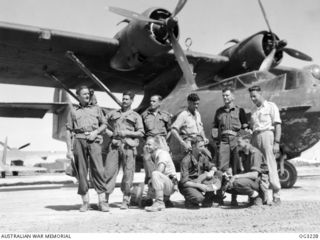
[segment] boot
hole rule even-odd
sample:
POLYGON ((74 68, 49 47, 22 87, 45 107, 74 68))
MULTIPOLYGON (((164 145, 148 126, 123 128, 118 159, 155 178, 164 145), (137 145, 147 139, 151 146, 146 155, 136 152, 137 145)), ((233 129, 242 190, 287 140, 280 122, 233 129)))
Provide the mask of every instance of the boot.
POLYGON ((151 206, 153 204, 153 200, 151 199, 146 198, 142 198, 140 203, 140 207, 143 208, 147 206, 151 206))
POLYGON ((103 212, 109 212, 109 206, 105 199, 105 193, 102 193, 98 194, 99 203, 98 206, 99 210, 103 212))
POLYGON ((161 210, 166 208, 166 207, 163 201, 162 200, 158 200, 158 198, 153 204, 153 205, 149 207, 145 207, 145 210, 148 212, 154 212, 161 211, 161 210))
POLYGON ((149 192, 151 191, 148 184, 145 184, 143 188, 143 190, 140 203, 139 202, 139 207, 142 208, 146 207, 147 206, 151 206, 153 204, 153 200, 150 196, 149 192))
POLYGON ((164 198, 164 203, 166 208, 170 208, 174 207, 174 205, 170 199, 170 196, 165 195, 164 198))
POLYGON ((185 200, 185 208, 190 209, 199 209, 200 207, 198 203, 194 203, 187 200, 185 200))
POLYGON ((201 206, 205 208, 209 208, 213 207, 213 203, 215 195, 214 192, 206 192, 205 195, 205 197, 201 204, 201 206))
POLYGON ((130 196, 123 196, 123 201, 120 207, 121 210, 127 210, 129 208, 130 196))
POLYGON ((83 202, 79 210, 81 211, 79 212, 84 212, 88 211, 90 207, 89 200, 89 194, 88 191, 85 195, 81 195, 81 197, 83 202))
POLYGON ((258 192, 257 191, 253 191, 253 193, 250 197, 249 195, 249 205, 252 206, 261 206, 263 203, 261 197, 260 197, 258 192))
POLYGON ((156 199, 152 206, 148 207, 145 207, 145 210, 149 212, 153 212, 160 211, 163 209, 165 209, 165 205, 163 199, 164 199, 164 195, 162 190, 156 190, 156 199))

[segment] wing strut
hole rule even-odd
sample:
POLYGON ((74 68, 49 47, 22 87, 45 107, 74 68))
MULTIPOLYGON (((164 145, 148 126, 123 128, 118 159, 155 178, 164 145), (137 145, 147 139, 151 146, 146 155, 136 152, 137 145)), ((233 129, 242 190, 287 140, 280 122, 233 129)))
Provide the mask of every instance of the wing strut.
POLYGON ((104 83, 88 69, 75 55, 72 51, 67 51, 66 54, 66 56, 70 59, 85 73, 100 87, 119 105, 121 108, 121 102, 109 89, 104 83))
POLYGON ((45 71, 46 76, 47 76, 56 82, 67 92, 76 100, 79 102, 80 102, 80 101, 76 95, 77 94, 75 94, 61 81, 54 75, 50 73, 46 72, 45 71))

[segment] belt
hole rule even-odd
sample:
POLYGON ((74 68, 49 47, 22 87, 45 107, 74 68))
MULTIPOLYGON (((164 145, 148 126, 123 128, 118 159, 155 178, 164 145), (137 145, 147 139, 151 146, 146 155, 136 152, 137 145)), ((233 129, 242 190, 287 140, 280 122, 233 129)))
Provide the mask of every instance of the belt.
POLYGON ((267 129, 263 130, 256 130, 252 133, 254 134, 258 134, 269 131, 273 131, 273 129, 267 129))
POLYGON ((228 135, 237 136, 237 132, 236 132, 232 130, 226 130, 222 131, 221 135, 228 135))
POLYGON ((80 132, 75 134, 75 137, 78 138, 82 139, 86 139, 88 135, 90 135, 91 132, 87 131, 85 132, 80 132))

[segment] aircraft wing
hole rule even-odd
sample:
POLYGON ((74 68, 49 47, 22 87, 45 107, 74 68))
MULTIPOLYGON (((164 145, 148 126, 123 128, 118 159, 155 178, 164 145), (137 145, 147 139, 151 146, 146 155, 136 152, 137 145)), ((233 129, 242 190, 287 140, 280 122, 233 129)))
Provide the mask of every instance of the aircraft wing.
POLYGON ((43 116, 47 113, 58 113, 64 110, 68 105, 68 103, 23 103, 14 102, 16 103, 5 102, 7 103, 0 102, 0 117, 4 117, 31 118, 43 118, 43 116))
POLYGON ((15 166, 4 165, 0 166, 0 171, 15 172, 28 172, 43 171, 47 171, 47 169, 42 167, 35 167, 19 166, 15 166))
MULTIPOLYGON (((55 75, 59 79, 69 88, 74 88, 80 84, 86 84, 95 89, 99 90, 97 86, 68 58, 64 55, 67 51, 71 51, 98 77, 114 92, 121 92, 125 89, 130 89, 140 93, 143 92, 144 86, 166 72, 165 78, 175 78, 177 81, 181 75, 180 69, 172 53, 166 53, 148 60, 143 66, 135 70, 127 72, 122 72, 112 69, 109 64, 110 60, 116 52, 119 46, 118 40, 113 38, 105 38, 36 27, 0 22, 0 83, 53 87, 59 87, 57 83, 45 76, 44 72, 48 72, 55 75), (177 74, 172 74, 171 70, 179 73, 177 74)), ((226 57, 186 51, 187 59, 193 64, 196 75, 196 79, 202 79, 202 81, 210 81, 214 72, 219 70, 230 60, 226 57)), ((200 86, 203 84, 198 82, 196 83, 200 86)))

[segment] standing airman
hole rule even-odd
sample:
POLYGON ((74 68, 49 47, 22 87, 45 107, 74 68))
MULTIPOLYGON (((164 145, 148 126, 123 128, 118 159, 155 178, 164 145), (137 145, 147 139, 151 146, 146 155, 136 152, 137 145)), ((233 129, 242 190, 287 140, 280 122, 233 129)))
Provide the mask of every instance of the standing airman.
POLYGON ((123 193, 123 201, 120 209, 128 209, 130 200, 130 191, 132 186, 135 169, 135 161, 137 153, 137 147, 139 144, 139 137, 143 137, 144 133, 143 124, 140 115, 132 110, 131 107, 134 99, 134 95, 130 90, 123 93, 121 109, 110 112, 107 116, 108 123, 111 125, 112 129, 107 129, 106 132, 108 136, 112 138, 106 160, 106 179, 107 187, 106 200, 109 201, 109 196, 114 190, 119 169, 121 163, 123 171, 123 176, 121 185, 121 189, 123 193))
POLYGON ((80 104, 71 111, 68 118, 67 126, 67 157, 74 160, 75 171, 77 172, 77 177, 79 182, 78 193, 82 197, 83 203, 80 209, 81 213, 89 210, 89 193, 88 195, 89 185, 87 180, 88 170, 89 168, 93 186, 98 194, 99 200, 99 209, 102 211, 107 211, 109 210, 105 199, 106 185, 100 145, 101 137, 99 134, 105 130, 106 126, 106 120, 100 108, 96 105, 90 103, 90 94, 88 86, 80 86, 76 91, 80 104), (73 146, 72 145, 72 136, 74 137, 73 146))

